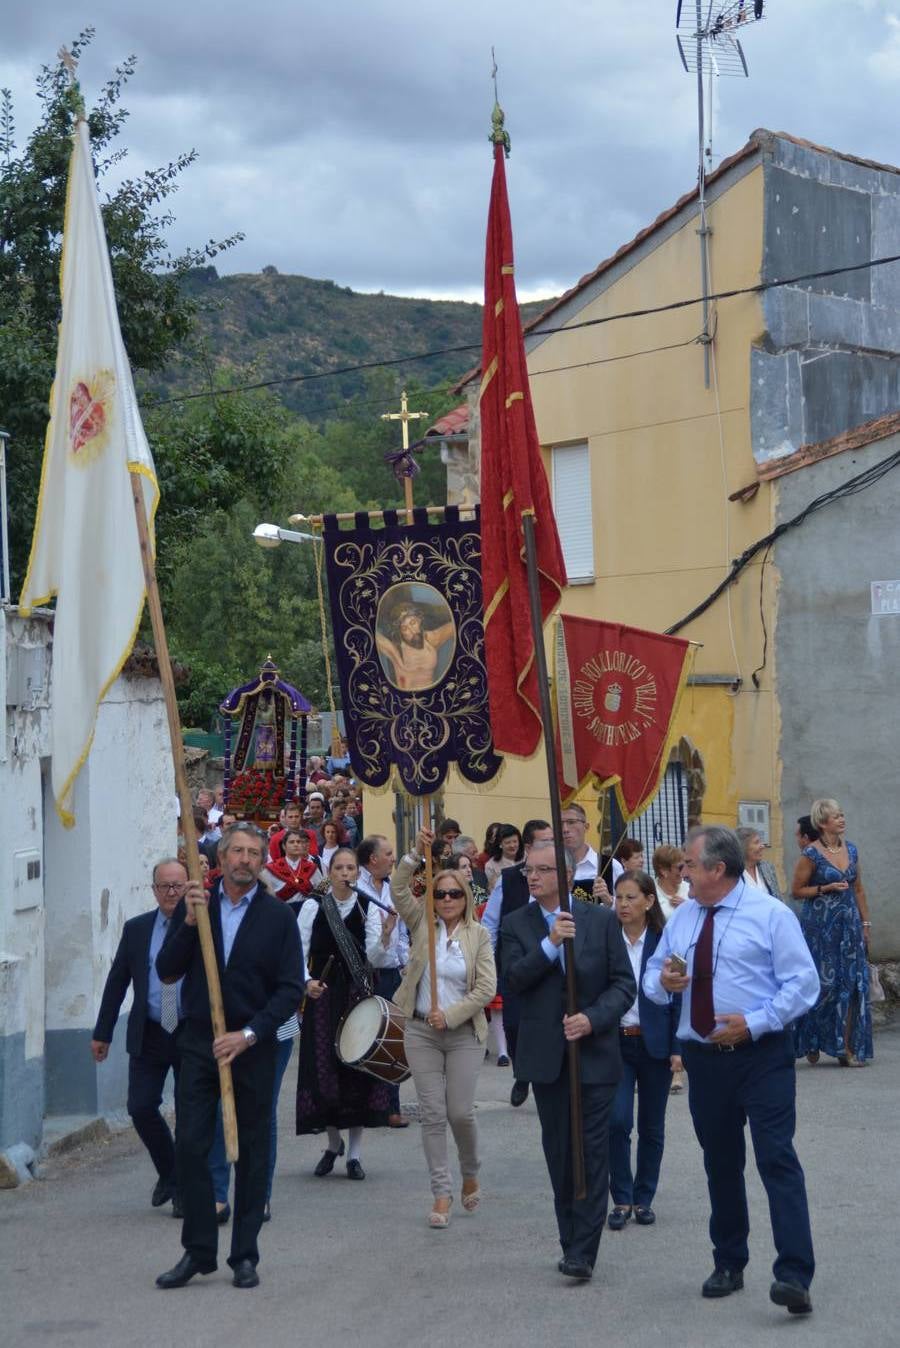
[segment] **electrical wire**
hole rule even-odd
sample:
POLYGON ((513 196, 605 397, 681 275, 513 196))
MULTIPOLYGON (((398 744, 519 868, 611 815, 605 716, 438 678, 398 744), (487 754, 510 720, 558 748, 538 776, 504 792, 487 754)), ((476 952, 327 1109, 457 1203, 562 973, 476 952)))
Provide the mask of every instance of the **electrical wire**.
POLYGON ((770 547, 787 532, 802 525, 810 516, 834 502, 857 494, 867 489, 900 465, 900 449, 893 454, 837 487, 816 498, 789 520, 783 522, 772 531, 752 544, 732 563, 728 574, 709 595, 681 619, 666 629, 666 634, 674 635, 709 609, 719 596, 731 586, 759 552, 770 547))
MULTIPOLYGON (((326 370, 256 381, 223 389, 192 392, 157 401, 148 406, 155 408, 202 398, 215 398, 291 384, 305 383, 383 368, 389 368, 444 356, 469 353, 481 349, 481 343, 470 343, 326 370)), ((873 268, 900 261, 900 253, 856 264, 806 273, 791 277, 760 282, 750 286, 723 291, 705 296, 708 303, 766 292, 770 290, 873 268)), ((700 296, 642 309, 620 312, 557 327, 533 329, 525 334, 528 339, 572 332, 613 322, 671 312, 703 303, 704 297, 700 296)), ((653 352, 639 352, 634 355, 649 354, 653 352)), ((558 370, 577 367, 561 366, 558 370)))

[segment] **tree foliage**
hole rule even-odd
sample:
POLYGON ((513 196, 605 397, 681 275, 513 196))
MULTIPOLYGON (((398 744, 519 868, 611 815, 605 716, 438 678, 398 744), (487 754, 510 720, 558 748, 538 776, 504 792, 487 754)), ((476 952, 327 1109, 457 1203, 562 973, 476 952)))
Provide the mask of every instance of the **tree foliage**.
MULTIPOLYGON (((17 146, 14 111, 9 90, 0 92, 0 421, 10 433, 11 567, 16 587, 21 583, 31 535, 55 359, 60 306, 59 277, 71 136, 79 100, 62 64, 42 67, 35 82, 41 112, 38 124, 21 147, 17 146)), ((159 371, 192 328, 196 304, 181 291, 181 276, 234 243, 239 236, 209 243, 173 257, 164 236, 172 218, 164 203, 176 191, 181 174, 195 161, 191 150, 166 165, 122 182, 103 202, 102 207, 125 345, 135 371, 159 371)), ((114 70, 87 117, 98 179, 123 160, 126 150, 113 147, 128 116, 119 99, 137 64, 131 56, 114 70)), ((70 45, 74 56, 81 55, 94 34, 88 28, 70 45)))

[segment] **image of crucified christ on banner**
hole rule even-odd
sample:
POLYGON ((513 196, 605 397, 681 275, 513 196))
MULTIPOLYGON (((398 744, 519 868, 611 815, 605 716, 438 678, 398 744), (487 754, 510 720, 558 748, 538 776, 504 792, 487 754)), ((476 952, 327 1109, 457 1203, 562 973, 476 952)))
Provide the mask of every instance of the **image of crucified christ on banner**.
POLYGON ((389 682, 401 691, 423 691, 433 687, 441 680, 451 664, 456 640, 456 628, 447 602, 433 586, 408 582, 391 587, 381 600, 376 621, 376 643, 382 668, 389 682))

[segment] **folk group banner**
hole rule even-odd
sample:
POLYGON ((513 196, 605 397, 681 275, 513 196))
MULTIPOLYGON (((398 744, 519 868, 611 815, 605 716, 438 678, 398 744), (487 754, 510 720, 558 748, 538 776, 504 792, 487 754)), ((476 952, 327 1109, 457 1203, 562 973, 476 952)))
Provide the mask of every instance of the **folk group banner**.
POLYGON ((642 813, 656 794, 667 764, 667 752, 672 726, 688 672, 690 644, 682 639, 612 623, 601 622, 564 615, 558 622, 556 648, 556 676, 561 794, 569 800, 588 777, 595 775, 603 786, 614 785, 624 820, 642 813))
POLYGON ((450 763, 455 761, 462 776, 477 786, 489 782, 502 763, 493 750, 484 651, 480 522, 461 521, 458 509, 448 507, 442 523, 429 523, 426 510, 414 510, 413 524, 399 523, 397 512, 385 512, 383 528, 373 529, 365 512, 356 516, 353 530, 341 529, 335 516, 324 516, 324 543, 334 641, 351 761, 355 775, 368 786, 384 786, 394 767, 406 791, 415 796, 432 794, 443 784, 450 763))

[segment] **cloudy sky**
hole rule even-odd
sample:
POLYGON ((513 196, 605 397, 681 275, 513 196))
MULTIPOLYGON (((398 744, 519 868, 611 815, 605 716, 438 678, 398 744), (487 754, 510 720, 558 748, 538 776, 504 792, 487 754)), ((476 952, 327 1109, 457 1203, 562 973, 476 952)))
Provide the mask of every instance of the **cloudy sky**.
MULTIPOLYGON (((501 98, 514 147, 508 170, 521 298, 558 293, 628 239, 694 183, 696 172, 696 92, 677 59, 674 38, 675 0, 292 0, 153 0, 7 0, 0 43, 0 84, 13 90, 20 134, 36 120, 33 74, 87 23, 97 29, 79 72, 89 101, 119 61, 134 52, 139 68, 125 95, 130 175, 196 147, 200 163, 188 171, 174 204, 173 249, 242 230, 247 240, 220 260, 220 271, 259 271, 265 264, 365 290, 480 299, 485 218, 490 178, 491 45, 496 47, 501 98)), ((718 81, 714 134, 716 161, 738 148, 756 126, 782 130, 855 154, 900 164, 900 0, 766 0, 766 18, 742 34, 751 79, 718 81)))

